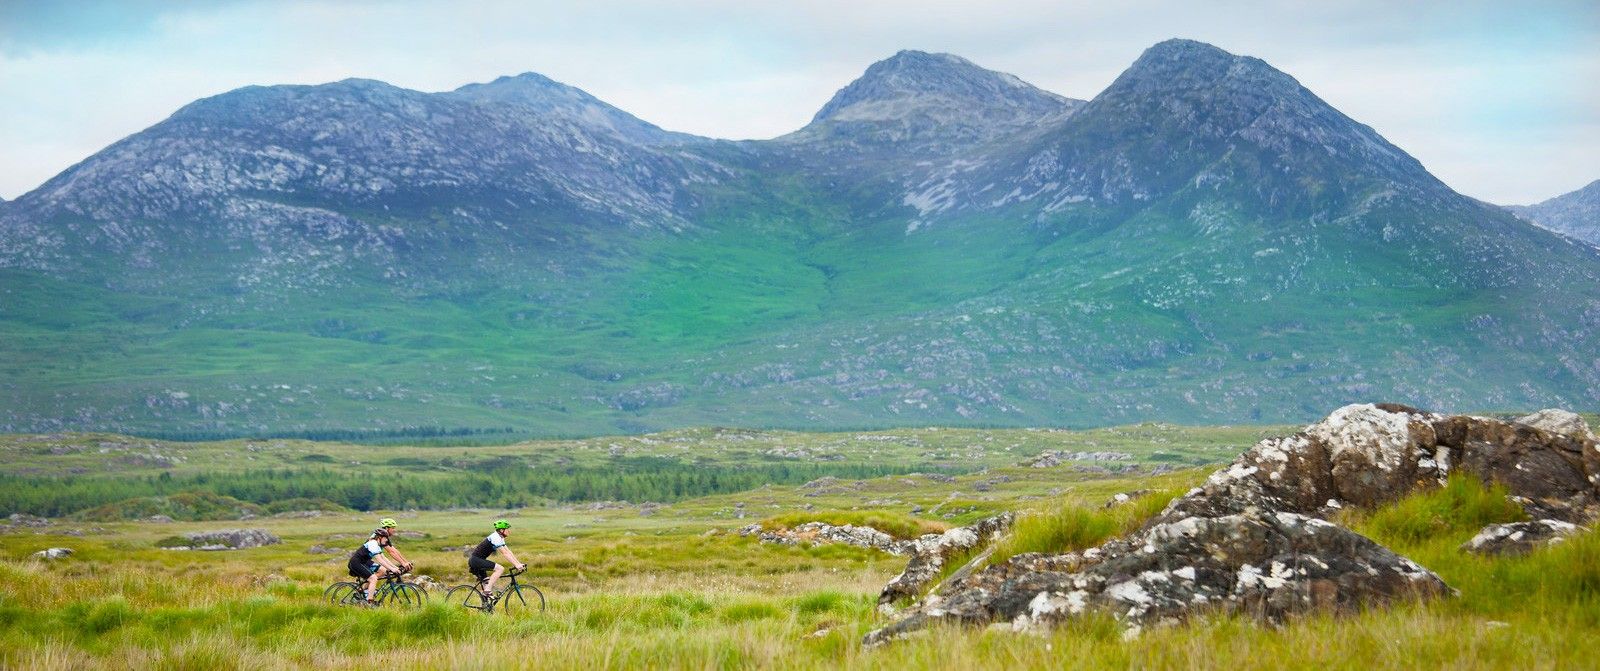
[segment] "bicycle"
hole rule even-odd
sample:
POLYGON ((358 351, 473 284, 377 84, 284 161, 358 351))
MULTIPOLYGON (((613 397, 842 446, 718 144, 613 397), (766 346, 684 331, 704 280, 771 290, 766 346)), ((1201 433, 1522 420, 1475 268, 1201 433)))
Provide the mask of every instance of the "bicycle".
POLYGON ((457 585, 448 591, 446 597, 447 603, 458 603, 464 607, 477 610, 486 614, 492 613, 497 609, 508 614, 513 614, 530 611, 543 612, 546 606, 545 598, 541 590, 531 584, 522 584, 515 580, 517 576, 523 574, 525 570, 512 569, 502 575, 510 580, 505 587, 495 590, 486 598, 480 588, 488 582, 488 576, 481 578, 473 585, 457 585))
POLYGON ((416 585, 404 582, 401 576, 409 570, 403 570, 398 574, 391 574, 382 578, 370 604, 365 597, 364 583, 351 581, 336 582, 324 590, 324 599, 333 605, 365 606, 391 603, 404 607, 417 607, 427 604, 427 592, 416 585))

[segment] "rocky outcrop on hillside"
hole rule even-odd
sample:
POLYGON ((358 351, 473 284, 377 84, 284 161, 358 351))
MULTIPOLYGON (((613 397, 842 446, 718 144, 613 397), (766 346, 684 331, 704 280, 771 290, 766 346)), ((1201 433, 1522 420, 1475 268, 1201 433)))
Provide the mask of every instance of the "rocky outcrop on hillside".
POLYGON ((893 623, 866 636, 868 643, 880 643, 940 621, 972 624, 1009 623, 1017 631, 1050 624, 1092 611, 1109 614, 1134 632, 1146 625, 1174 622, 1199 612, 1239 612, 1270 622, 1309 611, 1344 611, 1409 598, 1433 598, 1452 593, 1436 574, 1366 538, 1324 519, 1346 506, 1375 507, 1442 483, 1455 472, 1502 484, 1537 521, 1504 533, 1488 530, 1484 547, 1531 537, 1534 525, 1553 533, 1594 518, 1600 487, 1600 448, 1582 423, 1562 411, 1545 411, 1511 422, 1479 417, 1436 414, 1394 404, 1347 405, 1294 436, 1265 439, 1169 506, 1137 532, 1079 553, 1022 555, 950 583, 893 623))
POLYGON ((1122 452, 1102 451, 1089 452, 1083 451, 1074 452, 1055 450, 1042 452, 1032 459, 1024 462, 1027 466, 1035 468, 1048 468, 1057 466, 1065 462, 1115 462, 1130 461, 1134 458, 1132 454, 1122 452))
POLYGON ((869 526, 845 525, 837 526, 821 522, 807 522, 788 529, 768 530, 760 524, 752 524, 740 529, 739 534, 743 536, 755 535, 761 542, 785 545, 840 543, 881 551, 895 555, 903 555, 908 541, 901 541, 888 534, 869 526))
POLYGON ((282 541, 276 536, 262 529, 229 529, 188 533, 183 536, 189 545, 168 545, 166 549, 179 550, 202 550, 211 551, 244 549, 276 544, 282 541))
POLYGON ((737 530, 740 536, 756 536, 761 542, 787 545, 841 543, 880 551, 897 556, 910 556, 907 568, 889 582, 880 594, 879 604, 887 604, 917 594, 940 574, 945 564, 952 556, 990 543, 1011 527, 1014 517, 1009 513, 1004 513, 974 523, 935 534, 925 534, 913 540, 900 540, 873 527, 852 525, 837 526, 821 522, 809 522, 786 529, 769 530, 761 524, 752 524, 737 530))
POLYGON ((929 534, 909 542, 905 552, 911 556, 907 567, 902 573, 891 579, 880 593, 878 601, 882 606, 917 594, 941 573, 946 562, 954 555, 990 543, 1011 528, 1015 518, 1010 512, 981 520, 971 525, 949 530, 941 534, 929 534))

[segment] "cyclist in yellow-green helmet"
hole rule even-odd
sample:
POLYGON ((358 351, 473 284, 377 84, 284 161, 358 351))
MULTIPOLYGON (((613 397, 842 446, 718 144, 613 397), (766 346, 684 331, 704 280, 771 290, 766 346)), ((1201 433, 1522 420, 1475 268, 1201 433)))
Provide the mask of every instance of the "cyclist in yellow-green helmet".
POLYGON ((364 595, 370 603, 375 592, 377 580, 385 576, 411 570, 413 566, 393 544, 393 537, 398 525, 393 518, 384 518, 368 538, 351 556, 347 564, 348 571, 351 576, 365 581, 364 595))

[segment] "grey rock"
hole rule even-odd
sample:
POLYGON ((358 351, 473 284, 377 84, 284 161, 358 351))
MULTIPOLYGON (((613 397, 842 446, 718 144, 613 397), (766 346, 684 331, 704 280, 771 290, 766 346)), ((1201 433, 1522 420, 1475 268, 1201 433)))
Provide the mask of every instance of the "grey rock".
POLYGON ((1023 555, 959 581, 888 626, 868 634, 865 642, 875 645, 940 622, 982 625, 1001 621, 1020 631, 1046 626, 1092 611, 1109 614, 1133 631, 1150 624, 1176 622, 1197 612, 1244 613, 1269 622, 1279 622, 1289 615, 1313 611, 1353 611, 1403 598, 1445 596, 1451 591, 1438 576, 1366 538, 1334 524, 1295 513, 1263 511, 1212 518, 1190 518, 1156 526, 1077 555, 1023 555))
POLYGON ((1045 468, 1054 467, 1066 462, 1105 462, 1128 461, 1134 459, 1132 454, 1120 452, 1102 451, 1091 452, 1083 451, 1070 452, 1066 451, 1045 451, 1025 463, 1029 466, 1035 468, 1045 468))
POLYGON ((258 547, 280 543, 280 538, 262 529, 229 529, 225 530, 194 532, 184 534, 193 549, 206 550, 232 550, 258 547))
POLYGON ((1103 506, 1106 509, 1116 508, 1154 493, 1154 490, 1148 489, 1139 489, 1113 495, 1103 506))
POLYGON ((904 554, 906 543, 872 527, 851 525, 836 526, 820 522, 807 522, 785 530, 767 531, 759 524, 748 525, 740 530, 741 535, 755 534, 761 542, 787 545, 841 543, 880 551, 895 555, 904 554))
POLYGON ((1594 441, 1598 438, 1579 414, 1560 409, 1545 409, 1519 418, 1517 422, 1538 428, 1550 432, 1582 440, 1594 441))
POLYGON ((7 524, 14 527, 40 528, 48 526, 50 522, 47 518, 31 515, 24 513, 14 513, 7 517, 7 524))
POLYGON ((59 547, 55 547, 36 552, 31 555, 34 559, 53 560, 67 557, 73 554, 74 550, 70 548, 59 547))
POLYGON ((1561 542, 1580 531, 1580 527, 1570 523, 1551 519, 1490 525, 1485 527, 1471 539, 1461 546, 1462 550, 1478 554, 1493 555, 1522 555, 1541 547, 1561 542))
POLYGON ((951 556, 992 542, 1011 527, 1015 518, 1011 513, 1003 513, 977 522, 968 526, 951 529, 941 534, 928 534, 907 543, 902 552, 911 556, 906 569, 890 580, 880 592, 878 603, 884 605, 915 596, 941 573, 945 564, 951 556))

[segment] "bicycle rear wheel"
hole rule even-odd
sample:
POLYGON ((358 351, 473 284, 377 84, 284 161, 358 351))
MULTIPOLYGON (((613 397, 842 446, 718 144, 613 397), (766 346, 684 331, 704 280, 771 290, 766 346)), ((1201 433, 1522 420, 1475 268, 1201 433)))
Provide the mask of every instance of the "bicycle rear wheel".
POLYGON ((324 594, 324 598, 326 602, 332 605, 343 605, 347 603, 352 596, 360 594, 362 587, 359 583, 344 581, 335 583, 325 590, 324 594))
POLYGON ((446 603, 476 610, 482 612, 488 612, 482 596, 475 586, 469 585, 457 585, 446 592, 446 603))

